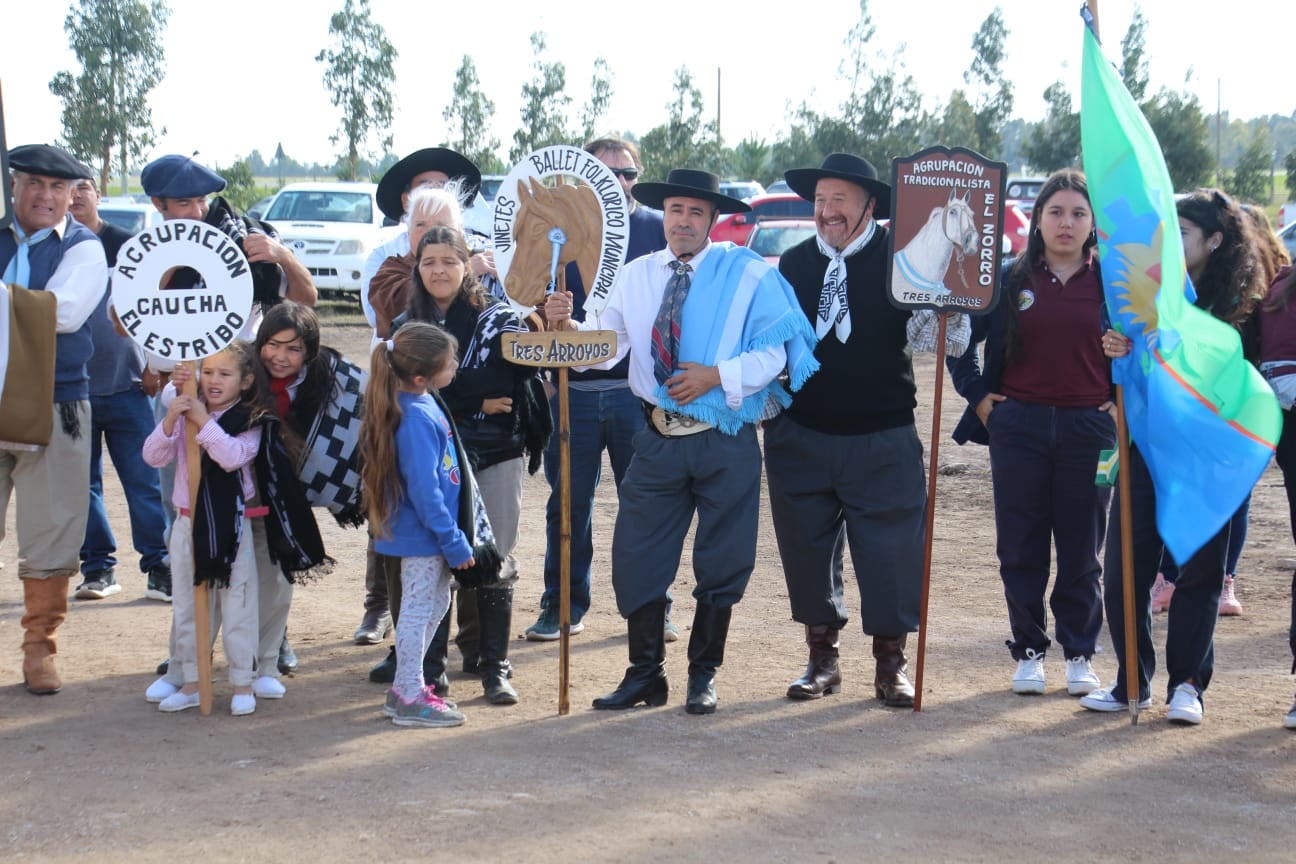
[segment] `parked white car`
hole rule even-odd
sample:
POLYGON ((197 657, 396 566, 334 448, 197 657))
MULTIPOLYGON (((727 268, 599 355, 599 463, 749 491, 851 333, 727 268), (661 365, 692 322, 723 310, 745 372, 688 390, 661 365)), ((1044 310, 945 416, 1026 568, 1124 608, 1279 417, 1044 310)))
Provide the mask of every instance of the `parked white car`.
POLYGON ((97 208, 99 216, 103 221, 119 226, 133 235, 162 223, 164 216, 150 203, 140 203, 127 199, 103 199, 97 208))
POLYGON ((294 183, 286 185, 278 194, 262 218, 276 228, 282 241, 310 271, 317 290, 360 292, 363 266, 370 251, 404 229, 398 225, 387 225, 375 201, 376 184, 360 182, 336 182, 332 183, 294 183))

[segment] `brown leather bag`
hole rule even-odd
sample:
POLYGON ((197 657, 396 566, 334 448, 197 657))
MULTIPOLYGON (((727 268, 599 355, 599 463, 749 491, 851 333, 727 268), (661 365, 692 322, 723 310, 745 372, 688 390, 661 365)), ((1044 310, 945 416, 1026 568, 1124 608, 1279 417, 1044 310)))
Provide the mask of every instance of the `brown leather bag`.
POLYGON ((30 290, 9 284, 2 302, 9 306, 7 342, 8 365, 0 395, 0 441, 43 446, 48 444, 52 433, 56 344, 57 298, 52 292, 30 290))

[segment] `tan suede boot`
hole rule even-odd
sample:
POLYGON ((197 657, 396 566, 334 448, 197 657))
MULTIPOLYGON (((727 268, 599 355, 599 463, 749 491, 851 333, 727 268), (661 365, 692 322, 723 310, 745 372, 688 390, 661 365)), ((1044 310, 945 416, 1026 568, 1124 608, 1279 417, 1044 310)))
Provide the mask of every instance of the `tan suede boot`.
POLYGON ((28 691, 39 696, 60 692, 62 684, 54 663, 54 656, 57 652, 56 630, 66 618, 68 606, 68 575, 43 580, 23 579, 26 610, 21 622, 25 631, 23 645, 24 657, 23 668, 24 680, 28 691))

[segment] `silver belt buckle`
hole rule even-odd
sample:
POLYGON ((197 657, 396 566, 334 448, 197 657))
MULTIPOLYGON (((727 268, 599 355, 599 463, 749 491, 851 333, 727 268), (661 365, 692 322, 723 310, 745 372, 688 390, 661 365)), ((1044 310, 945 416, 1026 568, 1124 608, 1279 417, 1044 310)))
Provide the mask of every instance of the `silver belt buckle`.
POLYGON ((651 419, 654 427, 660 434, 666 437, 682 437, 698 433, 711 428, 711 424, 682 414, 667 411, 659 407, 652 411, 651 419))

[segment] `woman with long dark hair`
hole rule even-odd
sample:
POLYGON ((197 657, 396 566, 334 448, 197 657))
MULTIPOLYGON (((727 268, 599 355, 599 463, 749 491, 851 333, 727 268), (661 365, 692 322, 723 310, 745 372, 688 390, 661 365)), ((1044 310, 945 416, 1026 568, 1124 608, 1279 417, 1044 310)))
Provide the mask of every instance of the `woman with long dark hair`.
POLYGON ((1105 529, 1109 491, 1093 483, 1101 450, 1114 446, 1110 367, 1100 344, 1107 325, 1102 284, 1092 252, 1097 240, 1084 174, 1071 168, 1050 175, 1034 205, 1026 251, 1004 270, 1002 299, 991 314, 974 318, 972 342, 962 357, 947 361, 957 390, 969 405, 953 436, 960 444, 969 440, 989 444, 998 553, 1012 637, 1006 644, 1017 664, 1010 688, 1020 695, 1045 693, 1045 655, 1051 644, 1047 631, 1045 593, 1049 583, 1051 545, 1057 549, 1056 576, 1049 602, 1066 665, 1066 690, 1071 696, 1084 696, 1101 683, 1090 665, 1102 624, 1101 568, 1098 555, 1105 529), (985 341, 984 363, 978 359, 977 345, 985 341))
MULTIPOLYGON (((1180 199, 1177 206, 1186 267, 1196 293, 1195 305, 1238 330, 1244 355, 1252 364, 1259 361, 1259 327, 1255 312, 1263 289, 1255 239, 1243 210, 1220 190, 1202 189, 1180 199)), ((1213 635, 1225 579, 1230 527, 1227 522, 1185 562, 1179 562, 1179 573, 1168 611, 1165 658, 1168 681, 1168 719, 1175 724, 1201 724, 1204 712, 1202 696, 1213 675, 1214 656, 1213 635)), ((1140 707, 1151 706, 1150 681, 1157 665, 1151 630, 1150 593, 1163 547, 1155 525, 1156 492, 1147 467, 1136 444, 1129 447, 1130 462, 1120 469, 1129 472, 1134 591, 1140 707)), ((1083 706, 1095 711, 1126 711, 1132 694, 1126 693, 1124 627, 1109 627, 1119 667, 1116 682, 1081 699, 1083 706)), ((1108 579, 1104 587, 1107 620, 1118 623, 1124 619, 1124 594, 1121 579, 1108 579)), ((1106 549, 1108 572, 1119 572, 1123 540, 1119 518, 1111 520, 1106 549)), ((1104 351, 1110 359, 1128 354, 1130 344, 1127 338, 1111 330, 1104 339, 1104 351)), ((1112 507, 1118 512, 1121 497, 1118 489, 1112 507)))

